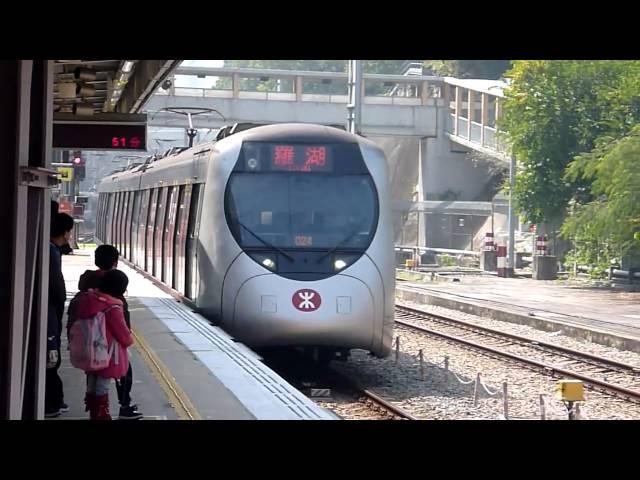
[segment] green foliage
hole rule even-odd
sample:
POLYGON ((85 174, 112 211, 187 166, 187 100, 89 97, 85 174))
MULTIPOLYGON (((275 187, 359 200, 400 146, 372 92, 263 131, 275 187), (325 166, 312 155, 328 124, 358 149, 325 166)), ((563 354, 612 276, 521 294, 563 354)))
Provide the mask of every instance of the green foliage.
POLYGON ((490 79, 498 79, 510 68, 511 60, 428 60, 424 62, 424 66, 440 76, 451 76, 461 78, 490 79))
MULTIPOLYGON (((225 67, 311 71, 332 72, 347 72, 348 66, 347 60, 225 60, 225 67)), ((290 93, 294 91, 293 80, 279 80, 271 79, 264 81, 256 79, 243 79, 240 86, 240 90, 259 91, 277 91, 290 93)), ((306 93, 329 94, 345 95, 347 91, 347 84, 346 80, 326 82, 306 80, 303 89, 306 93)), ((365 60, 363 64, 363 71, 367 73, 390 74, 401 74, 406 60, 365 60)), ((231 88, 231 78, 222 78, 216 84, 216 88, 231 88)), ((373 90, 368 89, 366 93, 372 95, 383 93, 383 86, 375 85, 373 90)))
POLYGON ((455 266, 457 265, 457 261, 455 257, 448 255, 444 254, 442 255, 438 255, 436 256, 438 265, 442 267, 446 267, 455 266))
POLYGON ((531 223, 560 220, 564 217, 569 200, 575 198, 580 204, 591 200, 589 193, 593 178, 587 175, 574 175, 563 178, 567 166, 572 159, 583 152, 589 152, 594 148, 597 139, 605 135, 617 137, 625 134, 640 117, 638 101, 640 62, 634 61, 515 61, 512 68, 506 75, 513 80, 504 105, 504 113, 498 124, 500 129, 506 131, 519 167, 514 195, 519 212, 531 223))
POLYGON ((591 194, 595 199, 583 204, 576 204, 572 215, 568 217, 562 229, 563 234, 586 244, 584 248, 609 260, 629 255, 637 256, 640 252, 640 125, 636 125, 629 134, 617 140, 607 137, 600 139, 593 151, 576 157, 568 167, 564 177, 570 181, 583 178, 591 183, 591 194), (606 249, 601 248, 606 244, 606 249))
MULTIPOLYGON (((225 67, 246 68, 271 69, 294 70, 329 72, 347 72, 348 64, 347 60, 225 60, 225 67)), ((364 60, 363 67, 365 73, 392 74, 400 74, 407 60, 364 60)))
POLYGON ((593 278, 601 278, 605 276, 612 260, 616 259, 615 251, 605 237, 601 236, 599 232, 594 228, 590 222, 590 216, 595 209, 602 208, 602 204, 595 204, 589 209, 579 206, 566 220, 562 227, 562 235, 573 240, 573 244, 574 248, 565 256, 565 263, 570 266, 574 264, 590 266, 592 268, 590 273, 593 278))

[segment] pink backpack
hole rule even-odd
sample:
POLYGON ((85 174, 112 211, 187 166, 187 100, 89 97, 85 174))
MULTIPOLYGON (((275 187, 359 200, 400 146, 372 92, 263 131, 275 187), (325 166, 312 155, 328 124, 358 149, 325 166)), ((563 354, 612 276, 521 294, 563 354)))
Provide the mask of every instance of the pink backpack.
POLYGON ((93 317, 86 319, 76 319, 73 323, 69 331, 69 342, 70 360, 73 366, 86 372, 92 372, 102 370, 109 366, 112 355, 116 356, 115 361, 117 365, 119 363, 118 354, 119 354, 118 343, 113 337, 111 348, 108 345, 106 333, 106 313, 113 308, 118 308, 115 304, 103 310, 96 313, 93 317))

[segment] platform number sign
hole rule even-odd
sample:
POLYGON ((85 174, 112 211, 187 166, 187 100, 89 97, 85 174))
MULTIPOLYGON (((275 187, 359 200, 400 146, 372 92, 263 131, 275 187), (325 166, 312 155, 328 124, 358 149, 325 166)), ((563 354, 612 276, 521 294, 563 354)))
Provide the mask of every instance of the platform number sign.
POLYGON ((122 148, 139 149, 142 143, 139 137, 135 136, 129 137, 121 136, 123 137, 114 136, 111 140, 111 144, 113 148, 122 148))
POLYGON ((68 123, 58 122, 53 125, 53 148, 59 149, 96 150, 120 150, 145 151, 147 147, 147 129, 146 124, 128 124, 115 122, 109 123, 87 122, 68 123))

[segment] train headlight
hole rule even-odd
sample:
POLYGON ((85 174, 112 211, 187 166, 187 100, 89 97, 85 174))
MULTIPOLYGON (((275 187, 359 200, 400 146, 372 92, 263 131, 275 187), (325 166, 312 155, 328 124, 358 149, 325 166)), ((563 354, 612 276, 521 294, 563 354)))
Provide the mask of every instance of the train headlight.
POLYGON ((266 258, 262 261, 262 265, 263 265, 267 268, 271 269, 271 270, 275 269, 276 263, 270 258, 266 258))
POLYGON ((264 267, 272 271, 277 271, 277 258, 275 254, 267 253, 247 253, 251 258, 264 267))
POLYGON ((333 266, 335 273, 343 270, 356 261, 359 257, 359 255, 354 255, 342 254, 340 255, 335 255, 333 259, 333 266))

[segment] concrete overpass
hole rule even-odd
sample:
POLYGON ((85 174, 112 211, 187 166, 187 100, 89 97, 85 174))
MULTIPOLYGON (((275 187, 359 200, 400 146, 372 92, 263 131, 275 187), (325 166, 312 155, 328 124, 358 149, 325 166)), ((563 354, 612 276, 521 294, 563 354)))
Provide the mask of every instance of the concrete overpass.
MULTIPOLYGON (((158 89, 145 105, 151 127, 185 127, 184 116, 162 111, 162 109, 188 106, 214 109, 218 112, 194 117, 194 127, 213 129, 238 122, 265 123, 301 122, 344 126, 347 115, 347 73, 254 69, 182 67, 176 70, 168 89, 158 89), (200 78, 212 78, 211 88, 196 88, 180 86, 176 76, 190 76, 200 78), (333 85, 335 94, 317 94, 318 84, 333 85)), ((362 89, 362 133, 373 136, 410 136, 424 138, 445 137, 468 150, 474 150, 506 163, 509 159, 504 146, 499 140, 495 123, 506 83, 499 81, 462 79, 417 75, 388 75, 364 74, 362 89)))
MULTIPOLYGON (((268 123, 280 123, 293 122, 345 125, 347 114, 347 73, 250 69, 182 67, 176 70, 175 74, 227 79, 226 88, 189 88, 176 86, 176 80, 168 90, 159 89, 145 106, 152 126, 176 127, 185 125, 183 116, 160 111, 164 108, 172 108, 184 106, 212 108, 221 113, 194 117, 195 128, 216 128, 237 122, 268 123), (313 86, 320 84, 344 87, 344 92, 332 95, 312 93, 313 86), (268 82, 279 83, 280 91, 258 90, 268 82), (257 80, 259 87, 252 90, 242 89, 248 80, 257 80)), ((439 112, 446 108, 442 94, 444 83, 440 77, 363 74, 362 131, 365 135, 410 136, 425 137, 437 135, 439 112), (370 94, 377 86, 379 90, 393 91, 393 95, 370 94)), ((218 80, 218 85, 226 83, 218 80)))

